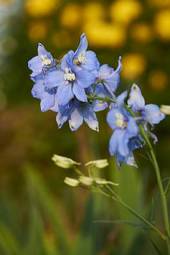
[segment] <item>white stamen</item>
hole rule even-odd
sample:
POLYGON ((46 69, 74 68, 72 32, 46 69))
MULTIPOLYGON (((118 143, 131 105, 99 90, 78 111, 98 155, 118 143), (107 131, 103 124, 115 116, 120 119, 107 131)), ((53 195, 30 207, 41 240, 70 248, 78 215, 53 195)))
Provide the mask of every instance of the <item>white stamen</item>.
POLYGON ((69 70, 71 69, 65 68, 64 73, 64 79, 67 81, 74 81, 76 78, 74 73, 71 72, 73 71, 69 70))
POLYGON ((41 55, 40 57, 43 65, 46 66, 51 65, 52 62, 51 59, 47 58, 49 57, 45 55, 41 55))
POLYGON ((116 121, 115 122, 116 126, 121 128, 125 128, 127 125, 126 121, 124 120, 124 116, 120 113, 116 113, 115 115, 116 121))
POLYGON ((85 64, 86 60, 85 53, 83 52, 81 53, 80 53, 76 59, 75 58, 74 63, 78 65, 83 64, 85 64))

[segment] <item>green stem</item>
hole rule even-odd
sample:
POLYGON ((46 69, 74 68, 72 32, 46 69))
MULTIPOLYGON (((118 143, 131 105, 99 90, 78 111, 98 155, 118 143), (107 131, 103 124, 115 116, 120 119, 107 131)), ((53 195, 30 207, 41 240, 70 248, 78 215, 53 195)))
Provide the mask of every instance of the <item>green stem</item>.
POLYGON ((99 189, 101 193, 110 198, 119 203, 132 214, 141 221, 145 223, 148 227, 154 231, 164 240, 168 239, 167 238, 156 226, 151 223, 141 215, 139 214, 132 208, 121 199, 111 188, 111 191, 109 186, 109 189, 108 186, 107 187, 109 190, 112 194, 113 195, 111 195, 100 189, 99 189))
MULTIPOLYGON (((159 166, 151 143, 142 125, 139 125, 139 127, 141 134, 143 137, 149 149, 151 157, 155 172, 157 180, 159 190, 161 198, 162 207, 163 211, 163 216, 166 234, 168 238, 166 238, 167 245, 168 251, 168 255, 170 255, 170 227, 168 213, 168 209, 165 191, 164 190, 161 178, 159 166)), ((113 103, 115 101, 109 98, 103 98, 95 96, 93 96, 92 95, 91 100, 97 100, 113 103)), ((131 109, 125 104, 125 108, 128 110, 131 115, 135 117, 135 115, 131 109)), ((121 202, 122 204, 122 201, 118 201, 121 202)), ((132 207, 130 210, 132 209, 133 211, 132 207)), ((123 201, 123 203, 122 206, 124 203, 123 201)), ((90 97, 89 98, 90 100, 90 97)), ((128 210, 128 207, 127 208, 128 210)))
POLYGON ((166 233, 168 237, 167 241, 168 253, 169 255, 170 253, 170 227, 169 223, 168 208, 167 204, 166 195, 163 186, 160 173, 159 165, 158 165, 156 157, 151 143, 143 127, 140 124, 139 129, 140 127, 140 131, 149 149, 152 160, 152 163, 154 167, 157 180, 158 186, 160 192, 162 207, 163 211, 163 215, 165 228, 166 233))

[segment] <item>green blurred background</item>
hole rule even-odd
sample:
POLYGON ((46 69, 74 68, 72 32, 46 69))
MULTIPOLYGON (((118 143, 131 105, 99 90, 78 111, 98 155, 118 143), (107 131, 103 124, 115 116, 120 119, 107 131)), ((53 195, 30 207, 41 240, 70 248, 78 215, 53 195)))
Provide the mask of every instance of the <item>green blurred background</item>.
MULTIPOLYGON (((131 86, 134 81, 140 85, 148 103, 170 104, 169 70, 170 62, 170 0, 118 0, 114 1, 108 0, 99 1, 67 0, 0 0, 0 255, 12 254, 33 255, 121 255, 159 254, 158 247, 164 255, 164 245, 147 229, 131 226, 134 224, 125 224, 124 220, 130 219, 136 222, 134 218, 116 204, 99 195, 93 195, 85 189, 72 189, 63 184, 64 176, 73 176, 72 171, 64 171, 53 165, 51 158, 54 153, 70 157, 81 162, 108 157, 108 143, 111 132, 105 122, 105 113, 99 114, 100 126, 100 133, 96 133, 83 126, 75 133, 70 131, 67 125, 63 129, 58 129, 55 120, 54 112, 40 113, 39 102, 32 98, 31 93, 32 83, 29 78, 30 73, 27 67, 27 61, 37 54, 37 43, 42 42, 55 57, 59 58, 70 49, 76 49, 81 32, 86 32, 89 42, 89 47, 96 52, 101 63, 108 63, 113 66, 117 66, 118 55, 122 55, 123 64, 120 91, 131 86)), ((111 168, 104 170, 98 174, 121 183, 118 191, 126 201, 149 219, 155 221, 162 228, 162 223, 160 214, 159 197, 156 188, 156 183, 152 166, 143 154, 139 151, 137 158, 139 166, 138 170, 125 167, 119 171, 111 159, 111 168)), ((154 130, 160 139, 155 149, 160 163, 162 175, 166 186, 170 162, 170 121, 168 118, 154 130)))

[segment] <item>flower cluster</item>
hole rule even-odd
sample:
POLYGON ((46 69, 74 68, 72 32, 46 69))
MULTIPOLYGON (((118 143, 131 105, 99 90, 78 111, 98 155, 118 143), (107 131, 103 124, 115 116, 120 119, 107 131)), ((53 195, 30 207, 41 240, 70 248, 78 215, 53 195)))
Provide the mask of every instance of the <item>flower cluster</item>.
POLYGON ((93 51, 88 50, 88 42, 85 34, 81 34, 80 41, 77 51, 68 51, 61 60, 56 61, 50 53, 45 48, 42 44, 38 44, 38 56, 32 58, 28 63, 28 67, 32 71, 31 78, 34 83, 32 90, 32 96, 40 100, 41 111, 46 111, 51 110, 56 112, 56 121, 60 129, 64 123, 68 122, 71 130, 75 132, 85 121, 92 130, 98 131, 99 127, 96 112, 101 111, 108 108, 107 121, 113 132, 110 141, 109 148, 110 154, 115 156, 119 164, 124 162, 130 165, 136 165, 133 154, 135 149, 143 146, 143 140, 138 125, 142 125, 148 134, 155 138, 155 137, 150 131, 150 125, 158 124, 164 118, 164 114, 160 110, 158 106, 151 104, 145 105, 145 101, 138 86, 134 83, 129 94, 127 91, 116 97, 115 93, 120 81, 121 61, 121 57, 119 57, 117 69, 114 69, 106 64, 102 65, 99 62, 96 55, 93 51))

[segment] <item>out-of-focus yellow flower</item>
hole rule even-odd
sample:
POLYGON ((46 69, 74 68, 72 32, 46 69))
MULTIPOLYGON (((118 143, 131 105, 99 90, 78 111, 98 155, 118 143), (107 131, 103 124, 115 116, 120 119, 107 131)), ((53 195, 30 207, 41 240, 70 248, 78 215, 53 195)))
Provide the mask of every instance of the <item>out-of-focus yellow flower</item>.
POLYGON ((146 67, 146 61, 143 55, 142 55, 138 53, 130 53, 126 55, 125 55, 122 60, 123 65, 122 72, 122 76, 127 79, 132 80, 139 77, 144 71, 146 67))
POLYGON ((141 14, 142 10, 142 6, 138 1, 134 0, 119 0, 112 2, 110 13, 111 13, 111 17, 114 23, 115 22, 119 22, 125 24, 125 25, 130 23, 130 22, 136 18, 141 14))
POLYGON ((139 23, 141 24, 135 24, 131 29, 131 34, 133 39, 139 42, 146 43, 150 41, 151 41, 151 40, 153 36, 151 29, 148 25, 144 23, 139 23))
POLYGON ((58 5, 59 1, 60 0, 30 0, 26 0, 25 7, 27 12, 30 16, 37 17, 45 16, 51 14, 52 10, 53 12, 58 5))
POLYGON ((86 32, 90 43, 97 47, 121 47, 123 46, 126 39, 126 33, 125 29, 121 26, 116 24, 114 25, 107 23, 103 22, 91 23, 92 22, 85 24, 84 29, 85 33, 86 32))
POLYGON ((161 7, 170 7, 170 1, 168 0, 148 0, 149 4, 152 6, 160 8, 161 7))
POLYGON ((152 72, 151 73, 149 76, 149 82, 152 88, 159 91, 160 90, 166 89, 165 88, 168 83, 168 78, 166 74, 167 73, 162 72, 164 71, 158 70, 156 70, 152 72))
POLYGON ((72 39, 70 35, 67 31, 63 30, 62 31, 56 32, 53 34, 51 40, 53 45, 58 48, 70 47, 70 46, 72 43, 72 39))
POLYGON ((158 35, 164 40, 170 40, 170 10, 164 10, 162 11, 161 11, 156 15, 155 20, 155 29, 158 35))
POLYGON ((104 6, 103 6, 99 3, 95 2, 93 3, 88 3, 84 6, 83 10, 83 14, 85 22, 102 21, 104 16, 104 6))
POLYGON ((82 18, 82 10, 80 6, 76 4, 69 4, 67 5, 66 5, 61 14, 61 16, 60 21, 62 25, 67 27, 72 28, 77 27, 75 26, 80 25, 82 18))
POLYGON ((48 31, 48 27, 46 23, 42 21, 38 21, 36 22, 32 22, 29 26, 28 30, 28 34, 29 38, 33 41, 38 41, 44 39, 46 36, 48 31))

